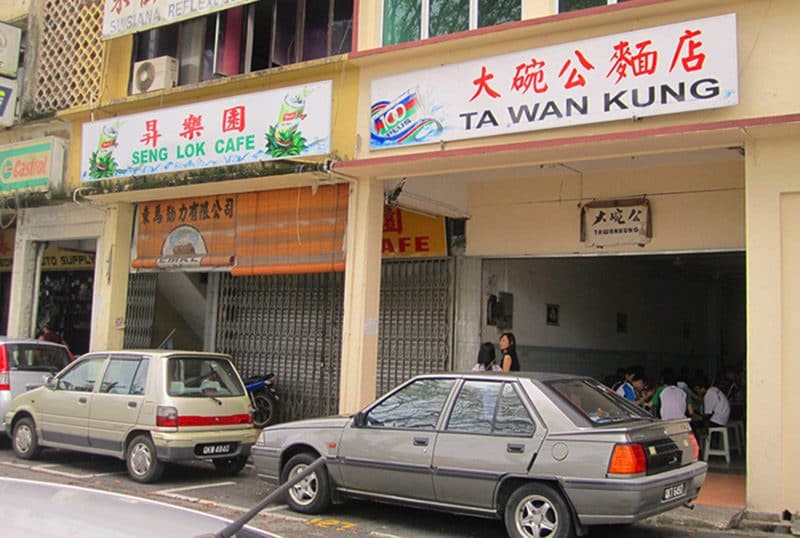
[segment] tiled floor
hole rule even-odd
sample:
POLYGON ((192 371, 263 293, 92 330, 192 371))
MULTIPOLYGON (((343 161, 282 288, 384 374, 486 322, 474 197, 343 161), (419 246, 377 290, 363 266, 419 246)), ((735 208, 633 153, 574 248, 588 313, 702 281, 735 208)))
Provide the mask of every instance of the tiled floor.
POLYGON ((724 459, 719 457, 711 457, 708 462, 709 469, 706 479, 696 503, 706 505, 745 508, 745 459, 740 456, 735 456, 730 463, 725 463, 724 459))

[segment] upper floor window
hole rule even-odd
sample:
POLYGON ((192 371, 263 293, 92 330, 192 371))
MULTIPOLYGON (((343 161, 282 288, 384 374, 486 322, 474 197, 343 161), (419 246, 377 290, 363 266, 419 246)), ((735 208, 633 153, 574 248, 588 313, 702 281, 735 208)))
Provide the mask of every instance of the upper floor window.
MULTIPOLYGON (((350 52, 352 43, 353 0, 259 0, 257 2, 136 34, 133 63, 163 56, 178 58, 177 85, 184 85, 220 77, 255 71, 350 52)), ((133 73, 132 84, 137 85, 137 73, 133 73)))
POLYGON ((627 0, 557 0, 558 4, 558 12, 561 13, 594 7, 620 3, 621 3, 627 0))
POLYGON ((432 37, 520 20, 521 16, 521 0, 383 0, 382 39, 384 46, 432 37))

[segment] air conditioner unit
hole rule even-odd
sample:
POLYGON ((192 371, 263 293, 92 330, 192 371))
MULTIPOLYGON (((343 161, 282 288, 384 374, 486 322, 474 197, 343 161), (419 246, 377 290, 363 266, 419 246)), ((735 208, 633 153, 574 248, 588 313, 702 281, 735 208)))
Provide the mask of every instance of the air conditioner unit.
POLYGON ((178 81, 179 69, 179 63, 176 58, 168 56, 163 56, 137 62, 134 63, 132 88, 132 94, 139 94, 147 92, 176 86, 178 81))

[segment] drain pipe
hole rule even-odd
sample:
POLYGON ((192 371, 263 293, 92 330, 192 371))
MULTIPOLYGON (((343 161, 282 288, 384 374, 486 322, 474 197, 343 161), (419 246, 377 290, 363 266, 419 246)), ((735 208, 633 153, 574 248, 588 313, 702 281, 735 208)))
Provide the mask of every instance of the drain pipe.
POLYGON ((39 298, 41 279, 41 273, 43 262, 43 254, 48 245, 48 242, 40 242, 35 242, 36 256, 34 267, 34 278, 31 303, 31 315, 29 327, 29 334, 32 339, 36 337, 37 324, 39 305, 39 298))

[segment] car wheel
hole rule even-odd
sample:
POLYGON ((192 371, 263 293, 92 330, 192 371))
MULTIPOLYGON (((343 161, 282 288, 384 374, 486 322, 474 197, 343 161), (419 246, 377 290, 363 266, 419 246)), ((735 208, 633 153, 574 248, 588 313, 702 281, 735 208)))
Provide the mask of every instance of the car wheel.
MULTIPOLYGON (((298 512, 308 514, 318 514, 324 512, 330 504, 331 499, 329 485, 329 479, 327 469, 323 466, 287 490, 286 500, 291 509, 298 512)), ((311 465, 316 459, 311 453, 302 453, 294 456, 288 461, 282 470, 281 477, 281 484, 285 483, 311 465)))
POLYGON ((28 460, 34 459, 40 454, 40 447, 38 441, 38 437, 34 423, 32 419, 27 417, 19 420, 14 426, 12 440, 13 450, 17 457, 28 460))
POLYGON ((240 473, 245 467, 247 460, 246 456, 238 456, 230 458, 217 458, 212 460, 217 472, 226 476, 234 476, 240 473))
POLYGON ((164 463, 158 460, 154 444, 148 435, 138 435, 129 443, 126 458, 127 467, 130 477, 135 481, 143 483, 149 483, 157 481, 163 473, 164 469, 164 463))
POLYGON ((515 490, 509 499, 505 507, 505 524, 508 535, 513 538, 565 538, 574 536, 573 525, 571 510, 561 495, 553 488, 547 485, 538 483, 528 483, 515 490))
POLYGON ((253 397, 254 409, 254 425, 258 428, 263 428, 276 422, 278 417, 278 408, 277 401, 273 398, 264 394, 258 394, 253 397))

